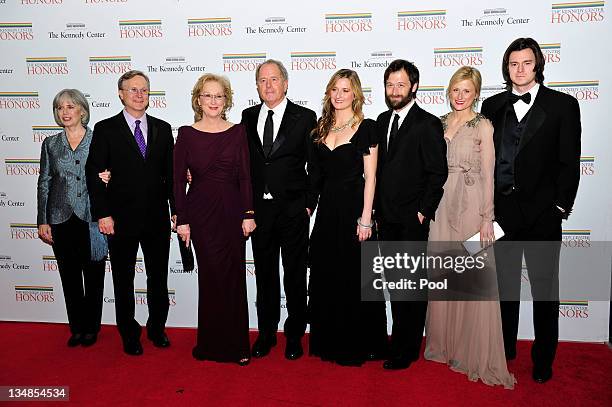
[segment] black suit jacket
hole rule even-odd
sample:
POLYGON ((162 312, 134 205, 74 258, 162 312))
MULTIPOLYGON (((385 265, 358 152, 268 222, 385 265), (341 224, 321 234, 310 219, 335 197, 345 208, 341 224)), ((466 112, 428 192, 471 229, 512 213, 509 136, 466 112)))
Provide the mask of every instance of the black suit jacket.
MULTIPOLYGON (((530 225, 545 211, 555 210, 555 204, 564 209, 566 217, 571 212, 577 192, 580 175, 581 127, 579 106, 577 100, 571 96, 541 85, 528 115, 526 126, 520 140, 519 149, 514 162, 515 193, 521 207, 522 217, 512 214, 500 213, 496 203, 496 216, 503 226, 510 227, 518 223, 530 225)), ((505 127, 508 92, 504 92, 486 99, 482 106, 482 113, 491 120, 494 126, 494 141, 497 159, 499 159, 501 148, 501 142, 505 127)), ((501 197, 496 188, 496 201, 501 197)))
POLYGON ((242 113, 241 123, 246 126, 250 154, 251 174, 253 184, 254 202, 256 211, 262 200, 266 183, 272 196, 277 200, 284 201, 297 211, 306 208, 315 209, 317 200, 306 171, 306 165, 310 160, 312 152, 312 139, 311 132, 316 126, 316 114, 311 110, 287 100, 287 106, 285 111, 269 157, 265 158, 261 139, 257 129, 258 118, 262 105, 258 105, 245 109, 242 113))
POLYGON ((393 111, 389 110, 379 115, 377 119, 380 128, 376 202, 376 217, 384 222, 403 223, 413 221, 419 211, 428 219, 434 219, 435 213, 443 194, 443 187, 448 175, 446 148, 442 124, 438 118, 422 109, 415 103, 410 109, 400 128, 391 150, 387 152, 387 132, 393 111))
POLYGON ((170 124, 147 114, 148 130, 146 160, 142 157, 139 148, 122 112, 99 122, 95 126, 86 167, 87 179, 93 218, 97 220, 111 215, 115 223, 115 232, 135 236, 143 231, 168 230, 170 226, 169 205, 174 215, 174 200, 172 190, 173 147, 174 143, 170 124), (111 179, 107 187, 99 178, 97 174, 105 169, 111 170, 111 179))

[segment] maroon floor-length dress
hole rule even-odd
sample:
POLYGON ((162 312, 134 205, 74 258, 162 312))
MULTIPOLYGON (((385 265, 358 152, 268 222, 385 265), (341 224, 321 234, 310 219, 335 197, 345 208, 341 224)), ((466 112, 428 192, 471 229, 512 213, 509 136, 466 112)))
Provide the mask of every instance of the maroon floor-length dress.
POLYGON ((241 359, 249 357, 249 328, 245 265, 245 241, 241 227, 243 219, 252 217, 252 191, 248 147, 244 125, 237 124, 219 133, 202 132, 190 126, 184 126, 179 129, 174 152, 174 187, 178 225, 189 223, 198 266, 198 278, 199 292, 197 344, 193 351, 198 358, 223 362, 237 362, 241 359), (188 168, 192 176, 192 181, 186 194, 186 172, 188 168))

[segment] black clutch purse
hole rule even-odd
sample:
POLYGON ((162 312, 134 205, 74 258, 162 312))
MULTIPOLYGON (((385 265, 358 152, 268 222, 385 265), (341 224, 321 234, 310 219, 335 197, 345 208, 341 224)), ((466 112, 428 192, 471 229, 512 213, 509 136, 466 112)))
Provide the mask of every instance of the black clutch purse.
POLYGON ((185 271, 194 271, 194 258, 191 245, 188 248, 186 244, 177 234, 178 245, 179 247, 181 258, 183 269, 185 271))

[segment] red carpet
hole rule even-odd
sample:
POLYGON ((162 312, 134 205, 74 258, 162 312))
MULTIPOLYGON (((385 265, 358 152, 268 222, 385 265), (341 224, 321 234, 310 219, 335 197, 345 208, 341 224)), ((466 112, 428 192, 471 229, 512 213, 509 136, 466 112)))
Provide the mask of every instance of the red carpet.
MULTIPOLYGON (((360 368, 342 367, 305 356, 297 361, 288 361, 283 358, 284 339, 267 358, 253 360, 249 366, 194 361, 191 356, 191 349, 195 341, 195 329, 167 329, 173 346, 162 351, 143 338, 144 356, 132 357, 123 353, 115 326, 104 326, 96 344, 90 348, 68 348, 65 343, 69 335, 67 325, 55 324, 1 322, 0 327, 0 385, 65 385, 70 387, 70 403, 87 406, 175 406, 190 405, 308 406, 367 405, 385 406, 446 405, 571 406, 575 405, 612 406, 612 351, 605 344, 560 343, 553 380, 543 385, 535 384, 530 378, 529 342, 519 342, 519 358, 508 365, 519 381, 513 391, 471 382, 463 375, 450 371, 446 366, 421 359, 405 371, 394 372, 384 371, 381 362, 370 362, 360 368)), ((40 403, 4 403, 0 404, 21 406, 40 403)), ((60 402, 46 402, 43 406, 66 405, 60 402)))

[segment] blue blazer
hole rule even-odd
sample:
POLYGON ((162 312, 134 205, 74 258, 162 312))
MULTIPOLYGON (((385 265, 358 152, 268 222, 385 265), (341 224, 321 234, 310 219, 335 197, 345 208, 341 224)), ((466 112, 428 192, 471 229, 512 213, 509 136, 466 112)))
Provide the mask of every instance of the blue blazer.
POLYGON ((87 127, 85 135, 77 148, 73 151, 68 142, 65 130, 45 139, 42 144, 40 162, 40 172, 38 180, 37 199, 38 205, 37 224, 59 224, 68 220, 73 213, 82 220, 88 222, 92 221, 90 209, 90 204, 86 180, 85 169, 92 137, 92 130, 87 127))

